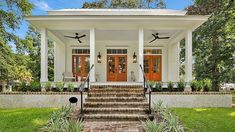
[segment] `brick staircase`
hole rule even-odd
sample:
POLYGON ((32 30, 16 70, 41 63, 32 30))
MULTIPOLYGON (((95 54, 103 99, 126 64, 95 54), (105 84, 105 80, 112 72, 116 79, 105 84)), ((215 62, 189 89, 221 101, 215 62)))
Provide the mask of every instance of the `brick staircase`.
POLYGON ((91 86, 91 90, 89 92, 84 104, 84 120, 87 121, 135 121, 146 120, 148 117, 148 103, 146 98, 144 97, 143 92, 143 88, 141 85, 119 86, 109 85, 97 86, 93 85, 95 86, 91 86))

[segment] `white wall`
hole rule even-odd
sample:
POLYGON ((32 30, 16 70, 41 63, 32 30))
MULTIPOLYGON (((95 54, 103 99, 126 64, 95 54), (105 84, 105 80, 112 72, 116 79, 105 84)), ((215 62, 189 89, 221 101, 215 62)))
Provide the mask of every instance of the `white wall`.
MULTIPOLYGON (((96 57, 95 60, 95 65, 96 65, 95 69, 96 73, 98 76, 98 82, 106 82, 107 79, 106 70, 107 65, 106 64, 107 58, 106 49, 113 48, 125 48, 128 50, 127 61, 128 62, 127 69, 128 74, 127 75, 127 80, 130 81, 130 71, 134 71, 137 80, 138 78, 138 72, 137 72, 139 67, 138 63, 133 63, 133 55, 135 51, 138 58, 138 41, 96 41, 95 50, 95 56, 97 57, 98 53, 100 52, 102 57, 102 61, 101 63, 97 63, 96 57)), ((81 44, 78 43, 73 41, 69 41, 65 46, 58 44, 55 45, 55 81, 62 81, 62 74, 64 71, 68 72, 72 72, 72 49, 79 49, 77 48, 84 49, 89 49, 89 42, 84 42, 81 44), (64 50, 62 49, 67 48, 64 50)), ((163 82, 172 81, 178 81, 179 79, 179 48, 178 44, 172 44, 169 48, 167 44, 166 43, 165 45, 152 47, 143 47, 149 49, 153 48, 162 49, 162 80, 163 82)))
MULTIPOLYGON (((163 104, 169 107, 180 107, 184 108, 211 107, 232 107, 232 94, 230 93, 225 94, 216 92, 215 93, 211 93, 209 92, 207 93, 166 93, 152 93, 151 99, 152 103, 152 107, 157 103, 160 101, 163 101, 163 104)), ((149 94, 146 94, 147 96, 146 96, 148 100, 148 95, 149 94)))

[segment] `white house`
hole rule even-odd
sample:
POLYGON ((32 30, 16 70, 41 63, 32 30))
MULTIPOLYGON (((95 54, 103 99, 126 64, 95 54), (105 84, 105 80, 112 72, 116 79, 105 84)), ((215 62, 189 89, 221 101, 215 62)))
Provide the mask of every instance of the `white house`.
POLYGON ((60 10, 54 10, 48 11, 48 15, 42 16, 29 16, 25 19, 39 29, 41 34, 41 82, 48 82, 48 50, 47 39, 48 37, 54 41, 54 77, 55 81, 63 81, 63 72, 72 72, 77 81, 81 79, 87 75, 90 66, 94 64, 94 68, 90 71, 90 82, 130 82, 134 81, 133 75, 135 76, 137 82, 143 82, 142 72, 139 65, 143 66, 148 80, 152 80, 166 82, 171 81, 175 82, 179 80, 179 55, 180 51, 179 42, 185 38, 186 49, 185 60, 185 81, 189 83, 192 79, 192 32, 207 20, 209 16, 195 15, 187 15, 185 11, 162 9, 64 9, 60 10), (79 40, 71 37, 76 37, 76 32, 78 37, 82 36, 79 40), (154 38, 156 40, 150 43, 154 38))

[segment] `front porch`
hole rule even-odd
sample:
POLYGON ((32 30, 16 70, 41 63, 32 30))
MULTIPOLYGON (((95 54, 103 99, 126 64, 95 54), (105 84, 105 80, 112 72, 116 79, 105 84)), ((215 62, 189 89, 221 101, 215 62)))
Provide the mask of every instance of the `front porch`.
POLYGON ((136 10, 119 10, 118 14, 115 10, 84 10, 78 9, 74 12, 60 11, 49 11, 47 16, 33 17, 29 17, 26 19, 38 27, 40 28, 41 34, 41 82, 48 82, 47 55, 47 39, 48 37, 54 41, 54 82, 63 81, 63 73, 71 73, 77 82, 82 81, 87 75, 90 66, 94 64, 94 68, 90 72, 90 83, 96 83, 119 82, 128 82, 143 83, 143 76, 139 65, 143 66, 147 79, 155 81, 168 82, 170 81, 175 82, 179 81, 179 70, 180 64, 179 60, 180 46, 179 42, 183 39, 185 39, 185 75, 184 80, 188 85, 192 78, 192 31, 202 24, 207 18, 206 16, 189 16, 184 14, 187 13, 183 11, 173 12, 175 11, 160 12, 161 15, 158 14, 160 10, 148 10, 150 15, 136 16, 136 10), (77 40, 66 37, 64 36, 74 36, 77 32, 79 36, 86 36, 80 39, 81 43, 77 40), (150 42, 157 35, 167 39, 156 39, 156 41, 150 42), (98 15, 102 12, 103 16, 98 15), (94 14, 90 14, 92 11, 94 14), (83 12, 84 14, 79 14, 83 12))

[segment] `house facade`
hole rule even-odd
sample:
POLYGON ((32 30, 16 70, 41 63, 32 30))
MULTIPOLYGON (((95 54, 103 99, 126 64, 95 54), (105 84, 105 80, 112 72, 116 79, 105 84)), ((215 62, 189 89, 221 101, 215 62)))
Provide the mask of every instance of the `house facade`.
POLYGON ((180 41, 185 38, 185 82, 190 82, 192 79, 192 32, 207 20, 209 16, 187 15, 185 11, 162 9, 64 9, 60 10, 54 10, 48 11, 48 15, 42 16, 27 16, 26 20, 38 28, 41 34, 41 82, 48 82, 48 48, 47 41, 49 37, 54 43, 54 81, 63 81, 63 73, 72 73, 76 81, 82 81, 87 75, 90 66, 95 65, 90 72, 90 83, 98 82, 102 83, 109 82, 143 82, 143 75, 140 66, 143 66, 144 71, 148 80, 166 82, 170 81, 175 82, 179 81, 179 70, 180 64, 179 60, 180 46, 180 41))

